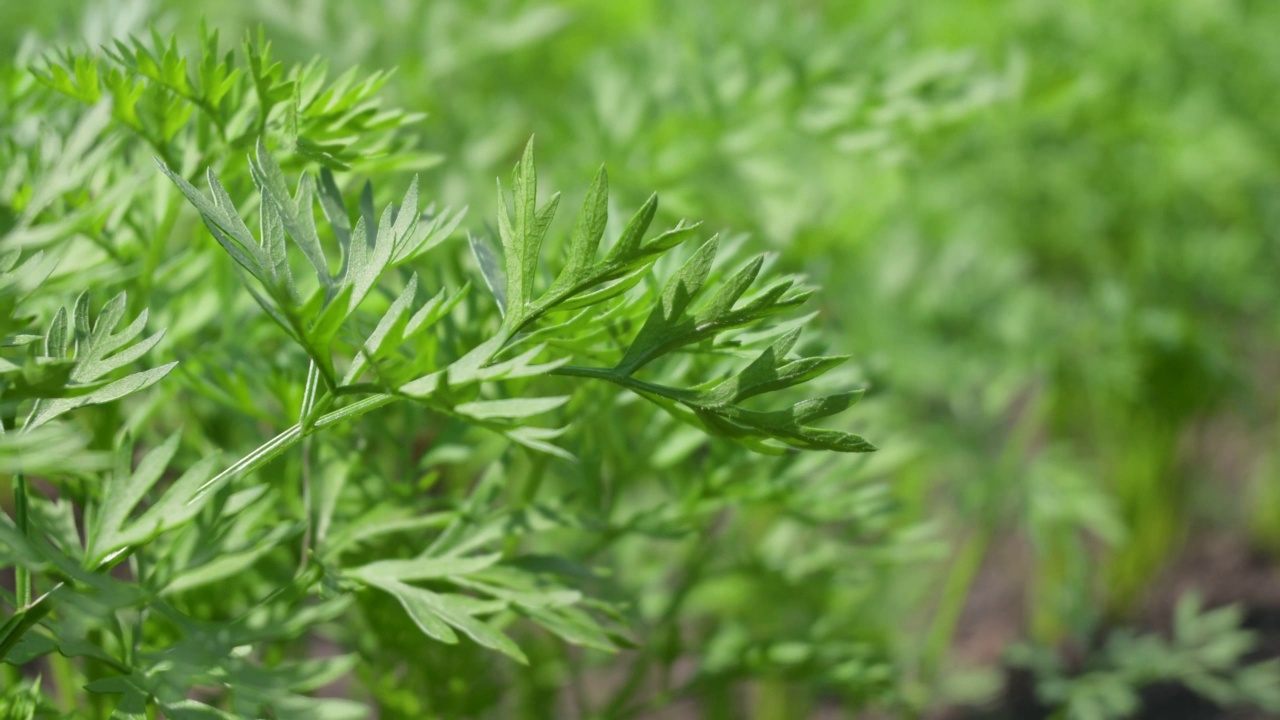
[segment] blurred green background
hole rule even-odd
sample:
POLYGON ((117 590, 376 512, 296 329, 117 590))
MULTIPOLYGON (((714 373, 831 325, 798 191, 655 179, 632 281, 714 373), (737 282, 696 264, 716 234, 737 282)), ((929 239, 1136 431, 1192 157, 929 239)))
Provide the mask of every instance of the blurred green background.
POLYGON ((853 354, 870 388, 869 433, 892 459, 885 472, 898 526, 923 533, 925 549, 877 574, 873 602, 859 595, 861 632, 894 649, 905 692, 938 709, 993 695, 1011 646, 1088 654, 1114 628, 1163 631, 1179 598, 1196 589, 1209 605, 1241 603, 1246 621, 1274 642, 1280 548, 1280 97, 1280 3, 1263 0, 795 2, 613 2, 224 0, 218 3, 49 1, 0 3, 0 53, 26 63, 63 44, 94 45, 152 25, 192 43, 202 18, 232 39, 261 25, 283 59, 325 58, 333 70, 398 68, 383 92, 394 105, 428 114, 412 131, 441 162, 422 177, 429 196, 471 208, 468 225, 493 216, 493 178, 507 171, 529 134, 536 134, 543 176, 552 187, 581 189, 599 162, 607 164, 618 205, 633 206, 657 189, 666 221, 689 217, 737 234, 823 285, 819 310, 837 351, 853 354))

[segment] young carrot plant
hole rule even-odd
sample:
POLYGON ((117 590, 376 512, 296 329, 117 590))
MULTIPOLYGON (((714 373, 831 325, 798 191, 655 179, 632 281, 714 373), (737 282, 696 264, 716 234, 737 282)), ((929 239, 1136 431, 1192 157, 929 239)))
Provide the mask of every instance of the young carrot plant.
MULTIPOLYGON (((404 165, 393 131, 411 117, 370 100, 381 76, 356 84, 350 74, 326 87, 318 64, 282 69, 263 40, 245 41, 243 68, 219 54, 216 34, 205 33, 199 56, 189 63, 172 40, 118 42, 100 55, 68 53, 36 71, 11 112, 50 110, 62 119, 25 136, 8 117, 10 153, 41 149, 18 173, 6 202, 17 217, 4 236, 3 438, 14 511, 0 519, 0 566, 13 572, 0 646, 12 684, 5 701, 24 713, 75 712, 102 717, 366 717, 375 701, 388 716, 465 715, 456 698, 403 681, 441 661, 492 665, 474 646, 518 664, 548 662, 571 645, 606 653, 643 644, 638 622, 675 639, 685 596, 706 568, 715 515, 725 522, 734 510, 723 472, 750 452, 779 457, 753 490, 792 503, 799 451, 866 452, 875 449, 857 434, 816 424, 857 403, 861 390, 804 392, 847 358, 796 354, 809 316, 784 320, 813 293, 799 277, 770 275, 766 256, 729 263, 717 237, 688 222, 655 233, 656 195, 621 223, 611 218, 607 173, 598 171, 565 238, 557 238, 558 193, 541 202, 531 141, 499 195, 496 246, 484 225, 455 240, 463 213, 422 206, 418 179, 379 211, 373 185, 345 192, 356 175, 404 165), (653 405, 648 421, 668 462, 702 446, 708 475, 697 488, 671 488, 688 507, 605 503, 604 457, 614 439, 594 428, 624 423, 630 397, 653 405), (687 588, 671 597, 660 618, 646 620, 621 564, 612 575, 592 566, 615 547, 695 536, 687 588), (340 700, 312 694, 335 683, 345 688, 340 700), (560 474, 578 484, 568 495, 554 488, 560 474), (395 657, 410 632, 416 651, 395 657), (179 326, 171 339, 154 318, 179 326)), ((637 712, 649 656, 641 654, 636 673, 599 712, 621 718, 637 712)), ((818 637, 826 665, 851 671, 876 653, 818 637)))

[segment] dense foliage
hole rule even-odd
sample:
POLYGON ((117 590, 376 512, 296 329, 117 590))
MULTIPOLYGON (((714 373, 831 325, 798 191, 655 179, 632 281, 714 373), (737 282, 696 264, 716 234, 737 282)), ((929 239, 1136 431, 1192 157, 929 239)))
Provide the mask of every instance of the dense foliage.
MULTIPOLYGON (((132 718, 801 717, 824 712, 912 717, 996 698, 1006 666, 1031 675, 1037 704, 1066 718, 1126 718, 1141 710, 1144 687, 1177 682, 1214 705, 1280 713, 1280 664, 1264 656, 1242 611, 1183 594, 1168 617, 1153 621, 1170 566, 1222 531, 1274 571, 1280 536, 1275 370, 1280 351, 1280 137, 1276 130, 1280 7, 1254 1, 926 3, 927 11, 870 3, 307 2, 60 2, 0 6, 0 693, 0 717, 132 718)), ((1280 597, 1201 587, 1211 602, 1280 603, 1280 597)))

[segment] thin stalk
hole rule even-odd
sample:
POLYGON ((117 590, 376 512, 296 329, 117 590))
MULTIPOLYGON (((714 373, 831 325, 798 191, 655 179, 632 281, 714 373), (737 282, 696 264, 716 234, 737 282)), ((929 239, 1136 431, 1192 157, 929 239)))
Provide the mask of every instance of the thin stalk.
POLYGON ((548 462, 546 454, 538 453, 529 453, 530 467, 520 494, 519 503, 522 508, 534 502, 545 478, 548 462))
POLYGON ((0 657, 0 661, 4 660, 11 649, 18 643, 28 630, 40 621, 52 609, 51 594, 62 586, 61 582, 49 592, 22 608, 0 627, 0 657))
MULTIPOLYGON (((25 538, 29 536, 28 484, 24 472, 17 472, 15 479, 15 520, 19 533, 25 538)), ((18 609, 25 609, 31 604, 32 596, 32 589, 30 571, 24 566, 19 563, 15 569, 15 592, 18 609)))
MULTIPOLYGON (((920 669, 922 678, 928 682, 936 682, 939 671, 951 647, 956 628, 992 543, 1000 529, 998 518, 978 517, 977 527, 957 553, 921 649, 920 669)), ((1033 397, 1020 415, 1015 417, 1016 423, 999 454, 998 463, 1004 477, 1017 477, 1020 459, 1029 457, 1029 450, 1036 428, 1041 427, 1042 407, 1038 398, 1033 397)))
POLYGON ((56 652, 47 655, 53 682, 53 690, 56 697, 59 710, 67 716, 71 716, 76 709, 76 691, 78 687, 70 659, 56 652))
MULTIPOLYGON (((674 590, 663 611, 651 627, 675 627, 674 621, 694 588, 701 580, 710 552, 710 533, 694 543, 683 566, 686 570, 680 582, 674 590)), ((647 677, 654 662, 652 651, 638 654, 631 666, 627 677, 608 705, 601 713, 603 717, 613 720, 627 720, 645 712, 647 703, 632 700, 647 677)), ((664 690, 659 696, 664 703, 670 699, 669 690, 670 664, 664 664, 662 682, 664 690)))
MULTIPOLYGON (((218 489, 232 480, 258 469, 298 443, 303 439, 303 426, 299 423, 290 427, 245 456, 202 485, 190 502, 194 503, 208 493, 218 489)), ((377 394, 340 409, 327 413, 316 420, 312 428, 318 430, 367 413, 400 399, 397 395, 377 394)))
POLYGON ((612 368, 603 368, 566 365, 551 370, 548 374, 563 376, 589 378, 608 381, 618 386, 640 393, 646 393, 679 401, 688 399, 695 394, 691 391, 680 390, 647 382, 624 374, 612 368))
MULTIPOLYGON (((302 442, 301 474, 303 503, 305 518, 298 571, 300 575, 305 569, 313 540, 315 511, 312 488, 311 455, 312 447, 312 439, 309 434, 302 442)), ((299 425, 305 424, 312 413, 315 403, 320 378, 317 365, 313 359, 309 366, 299 417, 299 425)))
POLYGON ((257 469, 278 456, 298 442, 302 437, 302 425, 295 424, 251 452, 203 484, 195 493, 189 504, 195 503, 232 480, 257 469))
POLYGON ((312 488, 312 469, 311 465, 312 439, 309 435, 302 442, 301 474, 303 503, 305 517, 303 538, 302 538, 298 571, 299 575, 305 570, 313 542, 316 511, 314 507, 314 496, 312 488))
POLYGON ((565 666, 569 669, 570 681, 569 685, 570 695, 577 709, 577 716, 581 718, 589 718, 593 716, 585 689, 582 674, 582 663, 573 661, 571 654, 571 648, 567 646, 561 646, 561 653, 564 658, 565 666))
POLYGON ((925 641, 922 660, 922 676, 931 682, 934 678, 950 647, 961 615, 970 595, 970 591, 985 558, 990 544, 991 532, 985 528, 978 531, 964 543, 954 560, 925 641))
MULTIPOLYGON (((303 437, 302 424, 296 424, 257 448, 206 483, 199 490, 196 496, 202 496, 217 489, 236 478, 260 468, 299 442, 303 437)), ((52 594, 64 586, 65 582, 60 582, 33 602, 22 603, 19 596, 21 609, 0 627, 0 661, 19 642, 26 632, 52 610, 52 594)), ((398 400, 398 395, 377 394, 317 418, 312 428, 321 429, 367 413, 398 400)), ((111 567, 127 558, 136 547, 124 547, 105 558, 94 570, 111 567)), ((23 498, 18 523, 20 528, 25 527, 25 479, 19 485, 23 498)))

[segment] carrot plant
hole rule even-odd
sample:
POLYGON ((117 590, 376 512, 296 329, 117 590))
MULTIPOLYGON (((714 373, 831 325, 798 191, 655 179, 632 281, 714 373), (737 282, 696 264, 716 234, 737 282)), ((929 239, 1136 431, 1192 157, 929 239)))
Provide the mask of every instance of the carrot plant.
POLYGON ((507 0, 186 3, 173 0, 54 0, 0 4, 0 336, 0 506, 11 524, 0 554, 7 659, 0 663, 0 716, 216 713, 259 718, 317 712, 379 717, 802 717, 875 710, 892 717, 985 716, 974 704, 1033 702, 1040 716, 1118 717, 1136 714, 1171 686, 1198 702, 1274 709, 1276 677, 1267 625, 1273 584, 1232 579, 1273 569, 1276 556, 1276 349, 1274 102, 1276 9, 1244 0, 970 4, 507 0), (1198 585, 1208 610, 1174 597, 1198 585), (880 452, 862 450, 858 429, 871 427, 880 452))
MULTIPOLYGON (((820 535, 846 518, 818 512, 789 523, 749 517, 753 503, 797 513, 810 483, 800 451, 866 452, 875 448, 849 430, 816 425, 857 403, 862 391, 818 382, 848 358, 802 353, 813 316, 793 316, 813 293, 798 276, 776 274, 767 256, 745 257, 694 222, 655 232, 656 195, 619 222, 600 168, 568 227, 555 224, 560 194, 541 200, 530 140, 500 194, 498 221, 462 232, 463 214, 423 204, 416 177, 389 202, 362 177, 415 163, 396 131, 413 116, 380 106, 375 91, 384 76, 327 78, 321 62, 284 68, 262 36, 245 40, 239 56, 221 53, 216 33, 207 32, 193 57, 159 34, 86 53, 64 53, 8 79, 6 208, 3 425, 13 511, 0 520, 4 566, 13 572, 0 648, 9 667, 11 707, 103 717, 366 717, 375 701, 387 716, 460 715, 509 698, 480 691, 482 679, 458 672, 468 691, 435 681, 438 662, 483 665, 494 682, 526 664, 568 663, 644 643, 657 645, 598 712, 620 718, 667 700, 687 595, 712 571, 714 536, 737 531, 785 554, 787 528, 820 535), (681 580, 654 617, 627 565, 628 552, 690 539, 681 580), (653 463, 697 467, 698 483, 639 500, 626 476, 653 463), (619 438, 634 398, 652 406, 629 439, 619 438), (753 467, 748 503, 730 473, 753 467), (649 688, 649 664, 664 668, 661 694, 649 688), (337 683, 344 700, 311 695, 337 683), (39 110, 52 120, 30 128, 24 120, 39 110)), ((771 653, 848 675, 876 657, 830 628, 771 653)), ((727 674, 750 656, 731 652, 702 673, 727 674)))

